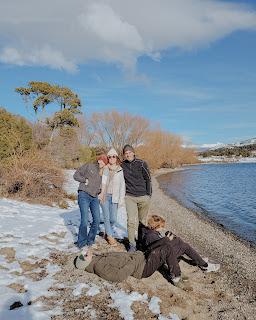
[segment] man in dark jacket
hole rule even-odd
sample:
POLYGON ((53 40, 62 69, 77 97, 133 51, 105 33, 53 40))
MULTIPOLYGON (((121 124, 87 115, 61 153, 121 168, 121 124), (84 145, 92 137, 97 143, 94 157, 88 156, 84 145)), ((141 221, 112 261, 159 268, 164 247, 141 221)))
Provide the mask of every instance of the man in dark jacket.
POLYGON ((78 190, 78 202, 80 210, 81 219, 78 236, 78 241, 77 243, 79 248, 86 246, 90 246, 94 243, 97 232, 99 227, 100 219, 100 212, 98 194, 100 193, 101 183, 102 179, 100 173, 100 169, 104 167, 108 162, 106 155, 102 155, 97 157, 97 163, 92 163, 86 164, 77 169, 73 177, 76 181, 80 182, 78 190), (91 212, 93 220, 91 226, 89 234, 87 230, 88 220, 88 213, 89 207, 91 212))
POLYGON ((123 154, 125 159, 122 164, 123 171, 126 185, 126 194, 125 199, 127 215, 128 238, 130 247, 129 248, 129 252, 132 252, 136 251, 136 247, 135 234, 138 230, 138 226, 139 222, 146 224, 147 220, 147 216, 149 208, 150 202, 150 198, 152 194, 151 178, 150 173, 148 166, 146 162, 135 157, 135 152, 132 146, 126 144, 123 149, 123 154))

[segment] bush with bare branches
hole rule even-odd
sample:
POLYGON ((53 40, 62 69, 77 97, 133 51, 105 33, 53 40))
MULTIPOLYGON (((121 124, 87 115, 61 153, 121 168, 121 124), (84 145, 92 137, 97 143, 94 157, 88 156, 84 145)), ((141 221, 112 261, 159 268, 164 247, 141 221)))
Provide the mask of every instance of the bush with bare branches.
POLYGON ((182 141, 180 137, 164 131, 160 129, 157 130, 149 131, 143 143, 137 148, 137 152, 138 156, 146 160, 149 164, 150 168, 157 169, 163 167, 172 167, 172 168, 188 163, 193 163, 195 160, 195 155, 193 149, 187 149, 182 147, 182 141))
POLYGON ((39 151, 30 151, 22 155, 15 155, 1 162, 0 177, 0 183, 1 187, 0 189, 2 196, 11 197, 24 200, 46 204, 51 205, 54 203, 58 203, 63 199, 64 193, 62 188, 63 186, 64 176, 62 171, 55 163, 45 152, 39 151))

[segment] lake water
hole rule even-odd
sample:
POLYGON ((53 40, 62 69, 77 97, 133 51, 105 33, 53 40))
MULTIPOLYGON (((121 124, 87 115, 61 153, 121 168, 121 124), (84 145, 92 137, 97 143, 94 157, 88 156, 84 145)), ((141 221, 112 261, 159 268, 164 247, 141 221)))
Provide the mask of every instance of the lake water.
POLYGON ((182 170, 164 175, 158 178, 161 188, 170 196, 174 198, 188 208, 206 215, 213 220, 236 234, 242 238, 256 244, 256 163, 236 163, 234 164, 215 164, 192 166, 186 167, 182 170))

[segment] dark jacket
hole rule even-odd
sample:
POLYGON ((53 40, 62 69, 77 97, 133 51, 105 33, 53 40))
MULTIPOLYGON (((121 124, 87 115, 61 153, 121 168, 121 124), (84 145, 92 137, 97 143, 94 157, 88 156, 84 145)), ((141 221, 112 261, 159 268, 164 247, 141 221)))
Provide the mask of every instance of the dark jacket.
POLYGON ((135 197, 147 195, 151 196, 152 192, 151 179, 150 172, 147 163, 144 161, 136 158, 131 162, 127 160, 123 161, 122 165, 126 186, 126 194, 128 195, 135 196, 135 197))
POLYGON ((88 272, 93 273, 106 280, 114 282, 120 282, 124 280, 130 276, 140 279, 142 278, 142 274, 145 266, 145 261, 144 254, 139 251, 133 253, 121 252, 110 252, 102 254, 98 256, 94 256, 91 262, 84 270, 88 272))
POLYGON ((101 177, 99 173, 99 167, 97 163, 90 163, 84 165, 77 169, 73 177, 76 181, 80 182, 79 186, 78 191, 83 191, 94 197, 95 197, 100 193, 101 183, 102 178, 101 177))
POLYGON ((144 252, 145 252, 146 258, 150 252, 155 249, 164 245, 168 244, 168 246, 172 249, 172 253, 174 257, 178 257, 183 255, 184 253, 184 248, 188 248, 188 244, 184 242, 181 238, 174 235, 174 237, 171 241, 167 236, 162 236, 158 231, 150 229, 150 228, 141 223, 139 224, 138 235, 138 240, 139 242, 137 246, 144 252))
POLYGON ((148 250, 149 246, 162 238, 164 237, 158 232, 149 228, 141 223, 139 223, 138 234, 138 242, 137 246, 141 249, 140 250, 144 251, 148 250))

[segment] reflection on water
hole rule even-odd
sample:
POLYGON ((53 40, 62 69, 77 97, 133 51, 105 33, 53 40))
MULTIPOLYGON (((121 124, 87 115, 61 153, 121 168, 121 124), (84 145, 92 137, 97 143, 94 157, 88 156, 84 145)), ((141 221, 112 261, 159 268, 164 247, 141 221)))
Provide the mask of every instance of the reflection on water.
POLYGON ((167 194, 175 198, 185 206, 194 210, 198 211, 207 215, 217 222, 223 225, 228 229, 234 232, 242 238, 256 243, 256 163, 240 163, 236 164, 217 164, 193 166, 188 167, 183 170, 167 174, 159 177, 158 180, 161 186, 167 194))

